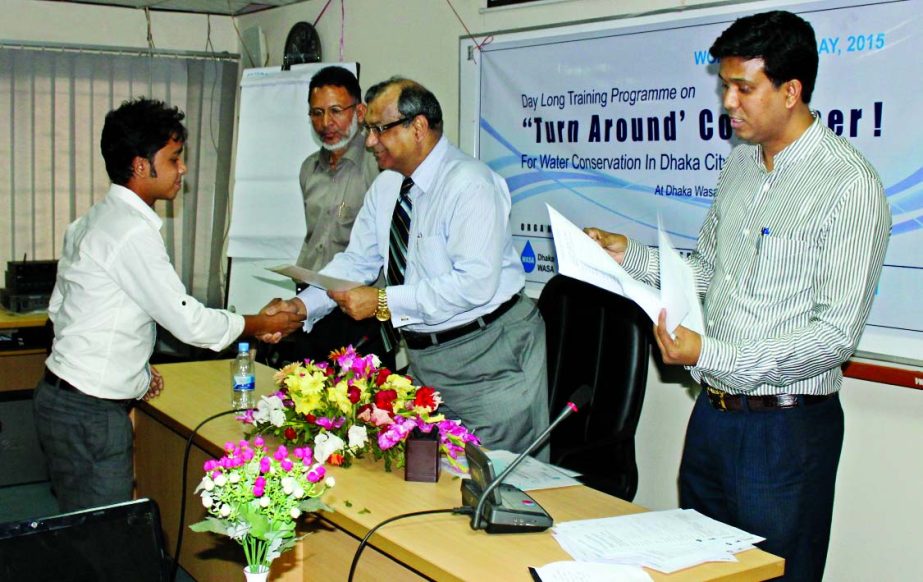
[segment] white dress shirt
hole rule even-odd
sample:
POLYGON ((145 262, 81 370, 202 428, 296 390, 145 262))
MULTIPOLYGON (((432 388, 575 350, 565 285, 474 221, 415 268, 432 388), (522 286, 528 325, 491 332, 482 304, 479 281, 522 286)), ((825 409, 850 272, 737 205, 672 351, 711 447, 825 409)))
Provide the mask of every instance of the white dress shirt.
POLYGON ((54 324, 55 340, 46 365, 55 374, 87 394, 106 399, 140 398, 147 390, 151 379, 147 364, 156 340, 156 321, 185 343, 218 351, 226 347, 243 332, 244 317, 226 311, 207 308, 187 293, 170 261, 160 231, 162 220, 133 191, 113 184, 106 197, 68 227, 49 308, 49 315, 54 324))
MULTIPOLYGON (((523 288, 525 279, 523 269, 513 245, 509 221, 511 201, 506 181, 483 163, 461 152, 443 137, 412 174, 414 185, 409 194, 413 205, 408 245, 408 257, 404 285, 388 286, 386 292, 394 326, 421 333, 439 332, 465 324, 491 312, 523 288)), ((390 224, 403 177, 395 171, 383 171, 372 184, 356 220, 347 250, 337 255, 321 272, 326 275, 370 284, 375 281, 388 259, 390 224)), ((310 287, 298 295, 308 308, 307 331, 336 304, 322 290, 310 287)))

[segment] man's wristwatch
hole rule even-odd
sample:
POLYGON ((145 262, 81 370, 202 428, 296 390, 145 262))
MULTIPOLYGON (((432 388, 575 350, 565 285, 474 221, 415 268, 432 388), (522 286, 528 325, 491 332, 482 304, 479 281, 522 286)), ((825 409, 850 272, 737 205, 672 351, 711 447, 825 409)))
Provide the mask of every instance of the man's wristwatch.
POLYGON ((378 289, 378 297, 377 308, 375 314, 376 319, 381 322, 385 322, 391 320, 391 314, 387 302, 387 297, 385 289, 378 289))

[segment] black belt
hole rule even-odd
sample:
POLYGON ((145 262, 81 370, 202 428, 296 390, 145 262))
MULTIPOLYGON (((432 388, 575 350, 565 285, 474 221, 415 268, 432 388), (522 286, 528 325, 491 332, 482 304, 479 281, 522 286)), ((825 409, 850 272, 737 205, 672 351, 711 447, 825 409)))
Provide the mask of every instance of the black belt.
POLYGON ((407 331, 401 333, 410 349, 423 349, 456 339, 486 327, 510 310, 520 299, 521 295, 517 293, 490 313, 480 317, 466 324, 440 332, 428 333, 418 333, 407 331))
POLYGON ((788 409, 817 404, 831 399, 836 393, 824 395, 807 395, 787 394, 756 396, 752 396, 737 394, 729 394, 703 383, 702 385, 709 401, 713 408, 723 411, 738 411, 743 410, 758 411, 788 409))
MULTIPOLYGON (((44 375, 44 382, 62 391, 73 393, 95 398, 78 389, 65 380, 59 377, 46 367, 44 375)), ((101 400, 109 401, 127 408, 135 403, 135 399, 125 399, 123 400, 98 398, 101 400)))

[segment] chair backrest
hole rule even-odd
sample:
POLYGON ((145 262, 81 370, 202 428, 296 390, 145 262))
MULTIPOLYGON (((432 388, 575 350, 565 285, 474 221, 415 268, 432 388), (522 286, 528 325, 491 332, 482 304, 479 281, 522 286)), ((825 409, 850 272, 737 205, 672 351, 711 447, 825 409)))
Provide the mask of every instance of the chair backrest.
POLYGON ((169 579, 168 564, 162 536, 160 516, 156 503, 148 498, 48 517, 30 519, 0 524, 0 580, 26 580, 38 582, 81 582, 89 580, 104 582, 130 580, 134 582, 163 582, 169 579))
POLYGON ((593 397, 586 413, 575 414, 556 428, 551 437, 551 462, 583 473, 582 481, 588 485, 630 501, 637 490, 637 471, 634 452, 634 438, 645 393, 652 324, 644 312, 632 301, 589 284, 557 274, 544 287, 538 302, 546 327, 550 409, 553 416, 562 409, 571 393, 583 383, 593 387, 593 397))

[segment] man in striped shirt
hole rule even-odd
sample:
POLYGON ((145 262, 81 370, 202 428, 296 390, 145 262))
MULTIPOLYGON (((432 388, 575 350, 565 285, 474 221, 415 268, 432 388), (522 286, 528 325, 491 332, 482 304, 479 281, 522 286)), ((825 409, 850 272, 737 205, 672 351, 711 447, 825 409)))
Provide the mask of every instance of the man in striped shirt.
MULTIPOLYGON (((747 143, 734 148, 719 178, 717 196, 701 227, 697 248, 690 258, 700 293, 704 293, 705 335, 680 327, 670 336, 662 312, 654 333, 665 363, 685 365, 703 387, 690 418, 680 470, 680 505, 767 538, 761 547, 786 559, 786 580, 822 580, 829 538, 836 474, 843 438, 843 415, 838 395, 842 380, 841 365, 854 351, 868 316, 888 240, 891 218, 881 183, 874 169, 847 141, 826 128, 808 107, 819 62, 812 26, 792 13, 776 11, 738 19, 716 41, 709 51, 719 60, 724 106, 737 137, 747 143)), ((659 280, 658 252, 620 235, 589 228, 587 232, 636 278, 656 285, 659 280)))

